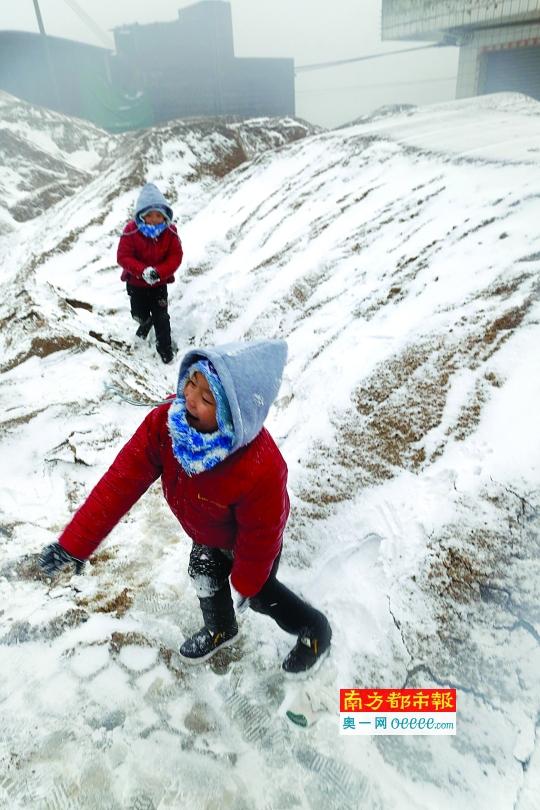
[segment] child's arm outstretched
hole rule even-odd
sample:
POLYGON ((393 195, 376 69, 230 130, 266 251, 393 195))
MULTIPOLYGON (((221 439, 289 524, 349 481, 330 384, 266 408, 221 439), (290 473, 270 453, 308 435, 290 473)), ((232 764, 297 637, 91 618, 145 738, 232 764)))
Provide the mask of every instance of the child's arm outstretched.
MULTIPOLYGON (((58 541, 45 548, 41 556, 41 567, 49 576, 70 562, 81 563, 86 560, 120 520, 160 475, 162 470, 159 449, 159 408, 152 411, 119 453, 111 466, 98 482, 62 533, 58 541)), ((83 567, 75 565, 78 570, 83 567)))

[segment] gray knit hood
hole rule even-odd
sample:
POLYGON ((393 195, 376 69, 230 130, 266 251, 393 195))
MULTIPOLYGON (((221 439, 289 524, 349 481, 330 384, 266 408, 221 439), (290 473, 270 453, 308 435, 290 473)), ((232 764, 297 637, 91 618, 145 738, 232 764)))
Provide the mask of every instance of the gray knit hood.
MULTIPOLYGON (((195 349, 187 353, 182 360, 179 373, 179 386, 181 385, 190 366, 203 357, 211 361, 218 375, 228 400, 233 422, 235 437, 231 452, 243 447, 255 438, 262 428, 268 412, 278 393, 287 356, 287 343, 282 340, 264 340, 260 341, 232 343, 205 349, 195 349)), ((179 396, 184 392, 178 390, 179 396)))
POLYGON ((147 183, 142 189, 138 197, 135 209, 135 220, 138 221, 143 213, 153 210, 157 210, 163 213, 166 217, 169 223, 173 220, 173 210, 168 204, 163 195, 154 183, 147 183))

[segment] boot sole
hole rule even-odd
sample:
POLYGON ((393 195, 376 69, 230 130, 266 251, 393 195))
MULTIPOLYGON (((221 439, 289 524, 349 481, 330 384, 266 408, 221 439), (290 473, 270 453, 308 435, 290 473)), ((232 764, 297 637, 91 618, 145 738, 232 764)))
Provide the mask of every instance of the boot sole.
POLYGON ((177 655, 182 661, 191 665, 196 665, 205 662, 224 648, 232 645, 239 640, 240 633, 237 633, 236 635, 220 644, 205 655, 194 658, 188 657, 182 654, 180 650, 178 650, 177 655))

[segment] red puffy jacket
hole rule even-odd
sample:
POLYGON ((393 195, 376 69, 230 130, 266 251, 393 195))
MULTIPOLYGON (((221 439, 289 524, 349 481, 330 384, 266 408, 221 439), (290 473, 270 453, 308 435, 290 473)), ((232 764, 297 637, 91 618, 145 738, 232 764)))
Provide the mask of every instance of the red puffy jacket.
POLYGON ((265 428, 249 443, 211 469, 189 477, 174 456, 167 423, 169 403, 152 410, 90 494, 59 538, 60 544, 78 559, 86 559, 123 516, 157 478, 161 477, 163 493, 171 509, 188 535, 197 543, 234 550, 234 560, 230 581, 241 595, 252 596, 258 592, 267 579, 273 563, 281 549, 282 536, 289 512, 289 500, 286 487, 287 468, 281 453, 265 428))
POLYGON ((119 242, 117 254, 117 262, 122 268, 121 280, 139 287, 148 287, 147 283, 141 278, 142 273, 146 267, 153 267, 159 275, 161 280, 157 285, 173 282, 175 272, 181 263, 183 255, 181 242, 174 225, 170 225, 165 231, 155 238, 148 238, 139 231, 134 220, 130 220, 126 225, 119 242))

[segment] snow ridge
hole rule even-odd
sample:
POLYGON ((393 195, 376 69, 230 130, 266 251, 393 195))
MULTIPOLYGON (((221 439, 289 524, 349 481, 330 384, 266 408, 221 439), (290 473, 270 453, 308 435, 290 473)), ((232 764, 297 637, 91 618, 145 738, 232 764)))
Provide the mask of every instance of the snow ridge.
POLYGON ((8 473, 0 493, 0 650, 3 666, 0 705, 6 721, 0 741, 0 806, 19 807, 216 807, 390 808, 531 807, 538 781, 540 508, 537 347, 539 342, 540 170, 537 150, 540 104, 509 94, 387 114, 326 133, 294 120, 174 122, 154 130, 113 137, 75 121, 31 108, 3 94, 8 123, 0 135, 13 150, 0 225, 1 454, 8 473), (308 731, 291 726, 284 716, 293 689, 278 669, 292 641, 260 615, 243 616, 241 640, 201 669, 185 671, 174 656, 181 639, 198 627, 197 605, 186 574, 189 544, 154 486, 107 539, 81 576, 50 583, 37 571, 36 554, 53 540, 145 414, 113 395, 108 385, 141 402, 161 399, 175 388, 176 368, 159 366, 152 342, 137 346, 115 260, 116 240, 142 182, 156 182, 172 203, 187 257, 170 295, 171 322, 181 355, 191 347, 262 337, 286 338, 290 355, 280 396, 267 423, 288 461, 293 509, 285 541, 282 578, 328 612, 335 631, 332 656, 310 684, 327 709, 308 731), (337 733, 338 688, 386 687, 450 685, 458 688, 458 736, 365 739, 361 747, 337 733), (36 130, 48 121, 48 143, 36 130), (24 173, 16 152, 25 149, 24 173))

